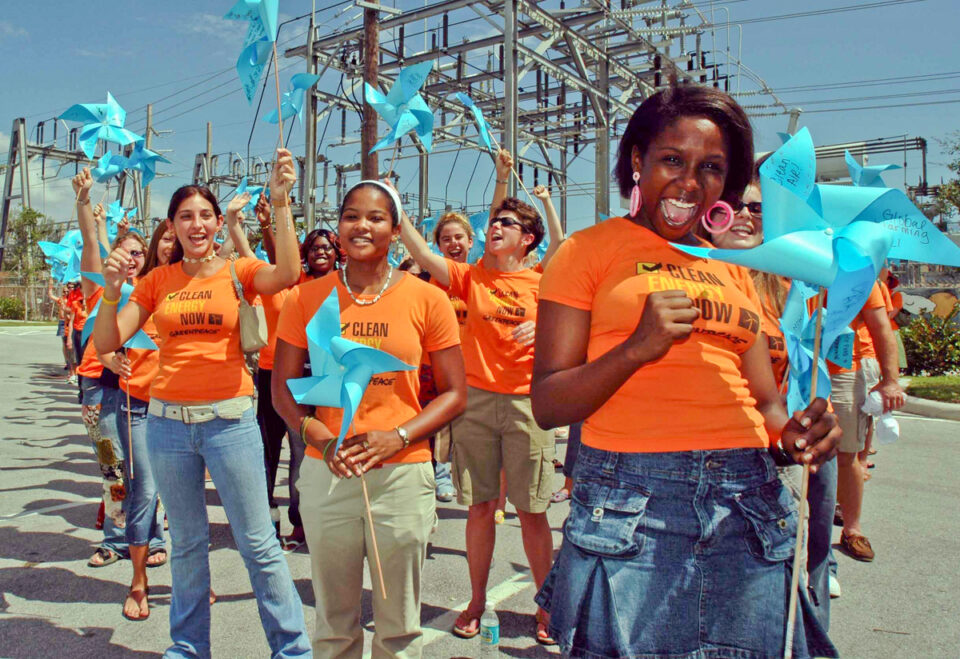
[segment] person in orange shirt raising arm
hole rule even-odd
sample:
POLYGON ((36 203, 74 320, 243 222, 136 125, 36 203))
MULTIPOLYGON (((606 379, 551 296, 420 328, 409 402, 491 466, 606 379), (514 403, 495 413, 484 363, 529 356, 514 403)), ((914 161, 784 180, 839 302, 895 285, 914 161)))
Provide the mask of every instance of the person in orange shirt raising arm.
MULTIPOLYGON (((467 411, 452 423, 452 468, 460 504, 469 506, 466 534, 467 555, 472 593, 470 603, 455 622, 453 633, 466 639, 476 635, 485 605, 487 583, 495 542, 494 514, 500 491, 500 470, 505 470, 508 498, 518 511, 526 555, 538 587, 549 572, 553 549, 551 532, 546 513, 552 491, 554 434, 538 428, 534 421, 529 396, 533 362, 533 345, 518 335, 526 322, 536 323, 541 274, 523 263, 544 237, 544 226, 535 208, 513 197, 502 197, 507 176, 499 173, 507 154, 498 154, 498 188, 487 231, 484 257, 476 264, 460 263, 434 254, 406 216, 402 221, 404 244, 417 263, 441 286, 468 305, 462 336, 468 391, 467 411)), ((536 638, 539 643, 552 644, 542 612, 538 612, 536 638)))
POLYGON ((209 531, 205 501, 204 468, 209 470, 227 515, 235 541, 247 568, 268 642, 274 656, 304 656, 310 653, 301 603, 270 519, 261 440, 252 404, 253 383, 241 350, 238 306, 232 276, 234 270, 248 302, 258 294, 272 294, 295 282, 299 276, 296 237, 289 205, 289 191, 296 176, 290 151, 279 149, 270 182, 273 203, 278 219, 277 266, 244 257, 229 263, 215 255, 214 238, 224 222, 216 198, 206 187, 184 186, 175 192, 168 208, 167 224, 178 238, 169 265, 158 267, 138 282, 128 304, 117 313, 120 290, 131 257, 124 249, 114 249, 104 265, 105 286, 103 303, 93 332, 98 352, 115 351, 152 317, 159 337, 159 371, 150 386, 147 425, 149 458, 160 495, 167 511, 172 539, 170 632, 173 644, 167 653, 210 657, 210 574, 208 558, 209 531))
POLYGON ((272 387, 274 404, 289 426, 299 427, 307 448, 297 485, 301 492, 301 510, 311 561, 317 615, 312 649, 317 657, 361 656, 363 633, 360 623, 364 557, 371 566, 371 579, 380 583, 374 560, 372 531, 367 525, 360 474, 365 475, 387 598, 374 586, 374 656, 421 657, 420 598, 421 576, 429 535, 436 520, 433 473, 428 437, 464 410, 466 390, 458 327, 452 306, 441 290, 388 265, 389 247, 400 231, 400 200, 394 191, 378 181, 361 181, 345 194, 337 230, 347 258, 342 269, 294 288, 286 297, 279 321, 272 387), (422 409, 418 401, 419 381, 416 370, 377 374, 370 380, 353 420, 351 434, 336 454, 332 449, 341 425, 342 410, 296 404, 286 382, 301 376, 308 353, 306 326, 333 291, 337 293, 343 338, 380 349, 415 367, 429 353, 439 394, 422 409))
MULTIPOLYGON (((729 96, 712 88, 689 85, 668 89, 646 99, 629 121, 620 144, 615 176, 622 194, 632 200, 630 216, 612 218, 569 236, 549 265, 541 283, 532 397, 537 421, 544 429, 584 420, 563 544, 537 602, 550 611, 551 633, 571 656, 782 656, 797 513, 791 496, 777 478, 774 462, 819 464, 833 455, 839 431, 822 398, 791 419, 787 415, 774 384, 767 342, 760 328, 760 302, 746 269, 689 256, 670 246, 670 242, 700 243, 692 231, 721 197, 739 195, 752 178, 753 135, 745 113, 729 96)), ((803 615, 807 602, 802 592, 794 657, 837 655, 821 628, 803 615)))

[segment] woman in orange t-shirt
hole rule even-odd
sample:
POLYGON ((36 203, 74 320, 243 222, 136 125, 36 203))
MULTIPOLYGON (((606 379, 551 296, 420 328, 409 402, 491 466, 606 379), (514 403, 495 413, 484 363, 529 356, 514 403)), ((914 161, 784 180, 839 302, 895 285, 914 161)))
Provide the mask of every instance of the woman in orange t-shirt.
POLYGON ((170 617, 171 653, 210 656, 208 528, 204 474, 208 469, 225 509, 234 539, 247 567, 271 652, 276 655, 297 656, 309 653, 301 603, 269 517, 261 440, 252 406, 253 383, 241 347, 236 279, 249 303, 258 294, 272 294, 295 282, 299 274, 296 238, 289 203, 289 190, 296 176, 290 151, 279 148, 270 183, 278 223, 277 266, 244 257, 229 263, 216 255, 213 239, 224 223, 216 198, 207 188, 189 185, 176 190, 168 208, 167 226, 177 235, 170 264, 156 268, 139 281, 126 306, 117 313, 120 288, 130 255, 122 249, 115 249, 106 260, 104 300, 93 332, 98 351, 116 350, 152 317, 158 335, 159 367, 150 387, 147 422, 148 450, 153 473, 168 516, 172 546, 172 599, 170 617))
MULTIPOLYGON (((516 507, 524 535, 524 547, 536 585, 540 585, 549 571, 553 545, 546 510, 550 502, 555 447, 554 434, 537 427, 532 414, 529 394, 534 352, 532 342, 522 335, 530 322, 536 323, 541 273, 524 265, 528 256, 541 243, 546 229, 535 208, 516 198, 505 196, 513 158, 502 149, 496 157, 497 185, 491 211, 483 256, 477 264, 461 263, 433 253, 407 217, 403 219, 402 239, 411 255, 449 295, 463 300, 468 308, 462 333, 468 389, 467 410, 452 423, 451 464, 460 504, 469 506, 466 528, 467 557, 470 570, 471 600, 454 624, 453 633, 466 639, 477 635, 485 605, 487 582, 496 538, 495 515, 500 494, 501 470, 505 473, 508 499, 516 507)), ((553 644, 547 634, 543 614, 538 611, 535 638, 542 644, 553 644)))
POLYGON ((462 411, 466 397, 459 333, 453 310, 443 292, 412 275, 391 268, 388 258, 392 241, 400 233, 400 200, 394 190, 377 181, 361 181, 345 194, 337 230, 346 256, 343 268, 295 288, 287 295, 279 321, 272 394, 275 406, 290 427, 299 427, 307 448, 297 485, 302 494, 301 511, 310 554, 317 615, 312 648, 318 658, 360 654, 362 635, 359 616, 365 556, 375 584, 385 583, 386 600, 378 586, 374 586, 374 655, 420 657, 422 646, 420 622, 420 585, 428 538, 436 520, 433 476, 428 437, 462 411), (338 408, 297 405, 286 381, 301 376, 308 353, 306 326, 333 291, 339 303, 341 337, 373 347, 416 367, 429 354, 439 394, 423 409, 418 401, 419 381, 416 370, 374 374, 367 386, 340 452, 333 451, 343 415, 338 408), (367 484, 381 572, 374 567, 374 542, 364 511, 361 474, 367 484))
MULTIPOLYGON (((767 347, 760 328, 760 303, 746 269, 690 256, 671 247, 670 242, 699 243, 692 230, 723 195, 738 195, 751 179, 753 159, 752 131, 744 111, 728 96, 715 89, 690 85, 663 90, 644 101, 626 126, 615 171, 622 195, 632 199, 630 216, 611 218, 567 238, 543 276, 532 393, 536 421, 546 428, 584 420, 564 540, 550 576, 536 600, 551 613, 550 631, 565 651, 575 656, 685 656, 700 652, 782 656, 797 512, 774 470, 775 461, 819 464, 836 450, 836 422, 820 398, 795 421, 788 418, 774 384, 767 347)), ((794 656, 835 656, 835 650, 819 628, 797 634, 794 656)))

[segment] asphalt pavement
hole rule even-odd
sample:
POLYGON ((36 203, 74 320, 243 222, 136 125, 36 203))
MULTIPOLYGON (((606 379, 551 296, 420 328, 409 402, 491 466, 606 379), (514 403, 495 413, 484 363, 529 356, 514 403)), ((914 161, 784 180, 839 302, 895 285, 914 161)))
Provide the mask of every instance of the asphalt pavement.
MULTIPOLYGON (((80 421, 75 387, 65 381, 58 342, 51 327, 0 327, 0 624, 0 657, 156 657, 168 645, 169 565, 149 570, 151 617, 143 622, 129 622, 119 615, 131 573, 127 560, 96 570, 85 565, 101 533, 93 529, 100 486, 92 451, 80 421)), ((959 512, 960 422, 901 415, 902 441, 880 448, 872 480, 866 485, 864 528, 878 555, 873 564, 858 563, 838 552, 843 597, 833 602, 831 635, 843 657, 960 657, 960 517, 959 512)), ((462 640, 448 633, 454 619, 469 597, 464 546, 465 509, 455 504, 438 504, 439 523, 424 573, 422 615, 426 658, 479 656, 478 639, 462 640)), ((248 578, 213 485, 208 483, 212 580, 219 599, 212 609, 212 642, 214 657, 269 657, 248 578)), ((519 524, 508 505, 507 521, 499 529, 489 592, 501 619, 502 655, 517 657, 546 657, 554 654, 534 643, 534 593, 522 548, 519 524)), ((308 630, 312 630, 314 613, 308 556, 305 549, 286 555, 302 600, 308 630)), ((373 626, 369 576, 365 580, 362 617, 368 652, 373 626)), ((559 504, 548 511, 557 547, 568 504, 559 504)), ((286 462, 283 458, 277 492, 285 515, 286 462)), ((557 488, 562 484, 562 474, 555 474, 557 488)))

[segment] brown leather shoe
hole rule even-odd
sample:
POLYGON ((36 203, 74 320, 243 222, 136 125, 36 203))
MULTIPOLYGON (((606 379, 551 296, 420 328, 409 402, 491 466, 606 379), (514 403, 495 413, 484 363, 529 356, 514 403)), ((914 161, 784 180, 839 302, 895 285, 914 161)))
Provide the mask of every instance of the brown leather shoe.
POLYGON ((865 562, 870 562, 874 560, 875 554, 868 539, 862 535, 848 535, 841 532, 840 546, 849 556, 857 560, 865 562))

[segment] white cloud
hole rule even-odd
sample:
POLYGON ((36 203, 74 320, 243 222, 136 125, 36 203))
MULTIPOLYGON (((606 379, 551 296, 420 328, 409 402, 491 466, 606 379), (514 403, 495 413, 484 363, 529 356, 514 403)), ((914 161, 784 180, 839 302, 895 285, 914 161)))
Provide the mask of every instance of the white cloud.
POLYGON ((178 25, 181 31, 188 34, 197 34, 209 36, 224 40, 237 41, 242 45, 242 41, 247 29, 247 21, 226 20, 223 16, 206 13, 198 13, 193 16, 192 20, 179 23, 178 25))
POLYGON ((0 158, 6 163, 6 157, 9 146, 10 140, 10 136, 2 131, 0 131, 0 158))
POLYGON ((23 37, 27 37, 28 33, 24 28, 14 25, 7 21, 0 21, 0 37, 8 37, 12 38, 23 37))

